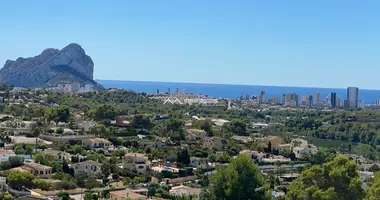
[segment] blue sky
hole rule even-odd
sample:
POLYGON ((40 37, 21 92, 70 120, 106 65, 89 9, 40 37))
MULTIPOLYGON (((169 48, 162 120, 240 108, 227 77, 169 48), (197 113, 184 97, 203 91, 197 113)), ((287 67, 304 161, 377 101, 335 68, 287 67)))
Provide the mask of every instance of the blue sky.
POLYGON ((267 0, 263 1, 255 0, 226 1, 220 0, 114 0, 110 1, 98 0, 69 0, 63 1, 37 0, 31 1, 14 0, 1 2, 0 23, 0 62, 5 63, 6 59, 15 59, 19 57, 30 57, 38 54, 47 47, 62 48, 72 42, 79 43, 92 58, 95 64, 95 78, 115 80, 143 80, 154 81, 215 83, 261 85, 332 87, 356 86, 369 89, 380 89, 377 82, 380 71, 380 1, 329 0, 309 1, 301 0, 281 1, 267 0))

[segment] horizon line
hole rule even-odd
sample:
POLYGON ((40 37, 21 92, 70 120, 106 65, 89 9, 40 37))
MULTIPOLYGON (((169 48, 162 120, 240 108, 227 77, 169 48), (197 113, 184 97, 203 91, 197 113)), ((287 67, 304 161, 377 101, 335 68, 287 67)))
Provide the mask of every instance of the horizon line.
MULTIPOLYGON (((293 88, 303 88, 322 89, 346 89, 349 87, 354 87, 356 86, 347 86, 346 88, 342 88, 336 87, 337 88, 331 87, 326 87, 306 86, 288 86, 268 85, 258 85, 242 84, 238 84, 220 83, 216 83, 196 82, 186 82, 166 81, 160 81, 140 80, 121 80, 117 79, 113 80, 105 79, 93 79, 96 81, 106 81, 125 82, 139 82, 158 83, 162 83, 181 84, 191 84, 210 85, 219 85, 238 86, 250 86, 269 87, 274 87, 293 88)), ((380 89, 375 89, 361 88, 357 87, 360 90, 380 91, 380 89)))

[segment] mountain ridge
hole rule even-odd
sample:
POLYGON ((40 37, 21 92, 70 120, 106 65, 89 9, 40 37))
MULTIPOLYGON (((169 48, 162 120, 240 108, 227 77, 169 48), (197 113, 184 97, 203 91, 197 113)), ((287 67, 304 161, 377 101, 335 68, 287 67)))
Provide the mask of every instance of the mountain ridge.
POLYGON ((37 56, 25 58, 20 57, 15 60, 7 60, 4 66, 0 70, 0 82, 3 82, 7 84, 11 84, 17 87, 53 87, 61 83, 79 82, 81 84, 92 84, 96 86, 101 86, 93 80, 94 64, 90 56, 86 55, 85 51, 79 44, 71 43, 60 50, 53 48, 48 48, 44 50, 37 56))

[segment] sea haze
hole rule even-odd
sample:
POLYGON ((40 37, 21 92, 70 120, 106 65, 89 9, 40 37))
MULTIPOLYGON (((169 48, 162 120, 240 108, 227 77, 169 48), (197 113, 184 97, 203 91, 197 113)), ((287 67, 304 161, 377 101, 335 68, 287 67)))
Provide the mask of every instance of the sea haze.
MULTIPOLYGON (((139 92, 152 93, 156 93, 157 89, 162 93, 167 92, 169 87, 171 89, 171 93, 175 93, 177 87, 181 93, 184 89, 188 93, 199 94, 203 94, 214 97, 223 98, 235 99, 240 97, 240 95, 259 95, 261 91, 265 91, 268 98, 279 96, 282 98, 282 94, 287 93, 297 93, 300 97, 306 95, 313 95, 314 99, 316 93, 320 93, 322 100, 325 100, 331 92, 336 92, 339 97, 343 100, 346 99, 346 89, 338 88, 321 88, 299 87, 272 86, 244 85, 211 84, 195 83, 185 83, 163 82, 135 81, 104 80, 103 80, 95 80, 107 88, 122 88, 139 92)), ((376 99, 380 99, 380 90, 367 90, 359 88, 359 99, 364 101, 365 104, 372 104, 376 99)))

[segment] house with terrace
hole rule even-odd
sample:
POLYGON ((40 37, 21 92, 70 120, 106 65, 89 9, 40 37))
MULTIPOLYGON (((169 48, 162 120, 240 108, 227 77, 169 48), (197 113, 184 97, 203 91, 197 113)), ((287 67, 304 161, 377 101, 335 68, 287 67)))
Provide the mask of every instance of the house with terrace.
POLYGON ((30 162, 31 163, 26 163, 22 166, 21 167, 22 169, 31 173, 32 174, 41 178, 50 178, 52 174, 52 167, 46 166, 38 163, 30 162))
POLYGON ((151 164, 147 155, 139 153, 128 153, 126 154, 125 154, 123 166, 124 168, 133 169, 137 171, 139 173, 146 174, 148 171, 151 165, 151 164))
POLYGON ((71 165, 74 170, 74 174, 76 175, 81 174, 90 175, 94 173, 96 173, 100 171, 101 164, 97 162, 89 160, 90 161, 78 162, 80 163, 75 163, 71 165))

